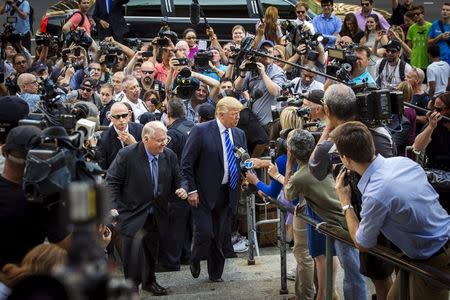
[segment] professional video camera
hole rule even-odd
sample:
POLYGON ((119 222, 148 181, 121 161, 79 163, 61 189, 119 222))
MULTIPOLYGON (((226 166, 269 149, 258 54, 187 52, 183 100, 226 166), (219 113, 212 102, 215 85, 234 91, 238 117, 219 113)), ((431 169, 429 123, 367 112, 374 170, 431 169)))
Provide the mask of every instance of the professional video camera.
POLYGON ((65 99, 66 93, 51 80, 50 77, 45 78, 41 77, 37 77, 42 101, 43 100, 53 101, 59 101, 63 102, 65 99))
POLYGON ((199 50, 194 57, 194 65, 193 67, 195 71, 204 72, 210 70, 210 67, 209 62, 211 59, 213 55, 211 51, 205 50, 199 50))
POLYGON ((275 120, 279 118, 282 110, 286 107, 290 106, 297 107, 296 114, 300 117, 305 118, 309 117, 310 113, 310 109, 307 107, 302 107, 303 105, 303 99, 305 99, 305 95, 300 93, 295 93, 288 96, 283 96, 277 97, 277 102, 280 104, 274 105, 271 107, 272 111, 272 116, 273 120, 275 120))
POLYGON ((13 33, 15 29, 15 25, 17 22, 17 17, 7 17, 6 21, 3 25, 4 30, 3 31, 0 35, 0 39, 2 44, 2 47, 6 47, 6 43, 8 42, 12 44, 16 44, 20 42, 21 40, 21 35, 16 33, 13 33))
POLYGON ((307 59, 312 61, 316 61, 319 55, 318 51, 316 49, 320 42, 327 42, 320 33, 312 34, 309 29, 302 24, 297 26, 294 22, 287 20, 280 23, 281 28, 286 36, 286 39, 296 48, 300 45, 306 45, 305 51, 299 54, 303 55, 307 54, 307 59))
POLYGON ((358 110, 357 114, 360 121, 370 127, 374 127, 386 125, 391 122, 393 114, 401 116, 403 115, 403 94, 397 91, 383 90, 370 90, 370 89, 364 92, 356 94, 358 110))
POLYGON ((70 31, 66 34, 65 38, 65 42, 67 46, 69 46, 73 43, 74 43, 79 46, 81 46, 86 49, 90 47, 93 41, 93 40, 90 36, 86 34, 84 30, 80 29, 75 29, 77 30, 70 31))
POLYGON ((127 38, 129 39, 124 39, 126 45, 131 48, 134 52, 140 51, 143 45, 143 41, 139 39, 135 38, 127 38))
POLYGON ((55 41, 58 40, 58 37, 52 36, 48 34, 39 33, 35 35, 35 39, 36 45, 50 46, 54 40, 55 41))
POLYGON ((170 39, 174 45, 178 42, 178 36, 176 32, 170 30, 170 28, 168 22, 166 18, 164 18, 162 22, 162 25, 158 33, 156 40, 157 44, 159 47, 163 47, 167 46, 167 42, 166 38, 170 39))
POLYGON ((200 88, 200 83, 198 79, 191 76, 191 72, 188 67, 184 67, 179 73, 175 79, 174 86, 175 88, 176 86, 176 94, 179 98, 184 99, 190 99, 196 90, 200 88))
POLYGON ((118 55, 122 54, 123 51, 118 47, 113 44, 106 41, 102 41, 101 43, 100 41, 100 50, 102 55, 105 55, 105 59, 104 61, 107 67, 111 67, 117 64, 118 59, 118 55))
POLYGON ((328 48, 328 56, 332 59, 331 63, 327 66, 327 74, 328 74, 346 82, 351 80, 351 74, 354 68, 357 58, 354 49, 356 45, 352 44, 347 47, 343 49, 332 48, 328 48))

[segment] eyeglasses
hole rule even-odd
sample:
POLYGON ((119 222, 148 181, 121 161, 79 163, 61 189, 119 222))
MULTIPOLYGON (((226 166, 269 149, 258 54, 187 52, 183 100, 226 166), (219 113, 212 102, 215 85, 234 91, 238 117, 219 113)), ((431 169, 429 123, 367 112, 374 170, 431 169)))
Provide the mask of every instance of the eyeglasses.
POLYGON ((386 49, 386 53, 394 54, 398 53, 398 51, 393 49, 386 49))
POLYGON ((26 64, 27 63, 26 60, 22 60, 24 61, 18 61, 14 63, 16 64, 26 64))
POLYGON ((82 90, 89 92, 93 91, 92 90, 92 88, 84 86, 81 86, 81 90, 84 91, 82 90))
POLYGON ((191 37, 187 37, 184 39, 189 40, 194 39, 195 41, 196 37, 194 36, 189 36, 191 37))
POLYGON ((305 14, 306 12, 307 11, 303 11, 299 10, 301 11, 296 11, 297 14, 305 14))
POLYGON ((361 3, 361 6, 365 6, 368 7, 372 4, 368 3, 361 3))
POLYGON ((151 139, 155 141, 155 142, 160 144, 164 144, 164 146, 166 146, 171 142, 171 138, 172 137, 168 136, 163 140, 156 140, 152 138, 151 139))
POLYGON ((141 70, 142 74, 146 75, 146 74, 150 75, 154 73, 154 70, 150 71, 143 71, 142 69, 142 72, 141 70))
POLYGON ((37 84, 39 83, 35 80, 35 81, 30 82, 27 84, 33 84, 31 85, 37 84))
POLYGON ((117 120, 119 120, 121 118, 125 119, 129 116, 129 112, 127 112, 127 113, 115 115, 111 115, 111 117, 117 120))

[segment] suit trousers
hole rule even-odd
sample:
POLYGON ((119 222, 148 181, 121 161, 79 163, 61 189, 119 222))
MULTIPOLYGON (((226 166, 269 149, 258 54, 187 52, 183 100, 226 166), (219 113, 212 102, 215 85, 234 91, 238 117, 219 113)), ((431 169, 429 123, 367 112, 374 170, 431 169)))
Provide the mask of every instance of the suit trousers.
POLYGON ((158 250, 159 233, 154 215, 149 215, 143 228, 133 237, 122 235, 122 245, 123 265, 125 278, 129 278, 135 281, 136 285, 143 284, 143 286, 148 285, 156 281, 155 272, 155 258, 157 258, 158 250))
POLYGON ((193 245, 191 256, 191 262, 197 262, 206 258, 209 278, 214 279, 218 279, 222 276, 224 267, 225 259, 222 249, 223 249, 225 219, 229 216, 229 186, 226 184, 221 186, 218 195, 215 207, 211 210, 203 203, 201 197, 198 207, 192 209, 194 226, 193 245))
POLYGON ((184 258, 189 258, 191 254, 190 250, 192 239, 192 216, 190 206, 186 200, 177 199, 176 201, 169 202, 168 210, 169 216, 169 228, 167 228, 166 234, 160 238, 161 240, 159 252, 159 264, 168 267, 179 267, 184 258))

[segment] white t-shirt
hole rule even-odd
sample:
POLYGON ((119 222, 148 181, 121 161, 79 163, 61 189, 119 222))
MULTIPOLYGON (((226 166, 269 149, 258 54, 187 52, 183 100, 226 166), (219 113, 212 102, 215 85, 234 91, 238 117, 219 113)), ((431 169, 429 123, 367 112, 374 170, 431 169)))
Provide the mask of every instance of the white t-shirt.
POLYGON ((294 22, 296 25, 300 25, 303 24, 308 28, 309 28, 311 34, 315 34, 315 30, 314 27, 312 23, 308 21, 300 21, 298 18, 294 20, 294 22))
POLYGON ((435 91, 433 96, 436 96, 443 92, 445 92, 448 84, 448 82, 450 75, 450 67, 448 63, 443 61, 437 61, 439 62, 434 62, 430 64, 427 68, 427 78, 428 82, 433 81, 434 81, 436 85, 435 87, 435 91))
MULTIPOLYGON (((381 84, 380 88, 389 88, 396 89, 398 85, 402 82, 400 75, 400 62, 401 62, 400 58, 396 66, 391 66, 387 61, 379 76, 379 69, 382 59, 377 61, 375 69, 376 71, 376 76, 375 76, 377 84, 381 84)), ((405 79, 407 73, 412 70, 412 67, 406 62, 404 73, 405 79)))
POLYGON ((126 96, 124 96, 121 102, 124 103, 124 102, 129 103, 132 108, 134 114, 135 120, 135 122, 139 122, 138 120, 143 113, 148 112, 148 111, 143 102, 141 99, 138 99, 137 103, 134 103, 129 100, 126 96))
POLYGON ((295 85, 291 88, 292 93, 304 93, 309 92, 313 90, 324 90, 324 84, 316 80, 312 80, 314 81, 308 86, 303 85, 301 81, 301 77, 297 77, 290 81, 295 85))

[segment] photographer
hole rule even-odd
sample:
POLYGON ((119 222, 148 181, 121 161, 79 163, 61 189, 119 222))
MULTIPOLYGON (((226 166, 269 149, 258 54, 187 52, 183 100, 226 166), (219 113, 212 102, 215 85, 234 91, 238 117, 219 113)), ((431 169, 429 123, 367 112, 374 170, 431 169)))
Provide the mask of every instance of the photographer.
POLYGON ((382 47, 386 49, 386 58, 380 59, 377 61, 375 69, 378 76, 376 80, 378 86, 382 89, 388 89, 395 90, 400 83, 406 79, 406 74, 412 70, 411 66, 400 58, 401 52, 401 44, 394 40, 392 40, 382 47))
POLYGON ((30 113, 36 111, 38 102, 41 100, 41 95, 39 92, 39 85, 36 76, 32 74, 28 73, 24 73, 19 76, 17 81, 20 91, 18 94, 22 99, 26 101, 29 106, 30 113))
POLYGON ((20 126, 11 130, 7 136, 5 145, 2 148, 2 153, 5 158, 5 166, 2 174, 0 177, 0 205, 2 208, 0 215, 0 235, 4 241, 0 250, 0 268, 7 263, 20 263, 25 254, 35 246, 43 243, 47 237, 49 243, 54 243, 68 250, 70 239, 70 235, 66 228, 66 224, 61 224, 59 215, 61 207, 60 203, 53 203, 53 205, 47 205, 43 203, 37 203, 27 200, 22 185, 25 167, 25 159, 29 149, 39 141, 42 131, 36 127, 32 126, 20 126))
MULTIPOLYGON (((113 48, 116 52, 112 54, 116 56, 115 63, 111 66, 107 67, 112 68, 111 72, 123 71, 123 70, 127 64, 127 61, 131 60, 134 57, 135 53, 132 49, 121 43, 117 41, 112 37, 107 37, 100 43, 104 43, 109 46, 107 47, 109 48, 113 48)), ((97 53, 101 55, 110 54, 108 53, 102 53, 102 51, 101 51, 97 53)))
POLYGON ((140 98, 144 100, 144 94, 151 90, 158 92, 160 99, 165 99, 166 94, 165 89, 165 84, 159 80, 155 79, 156 74, 156 70, 154 64, 149 61, 144 61, 141 66, 141 70, 142 76, 139 82, 140 82, 141 91, 140 98))
POLYGON ((65 35, 71 31, 79 30, 80 29, 90 36, 91 34, 91 28, 92 24, 87 14, 89 10, 90 6, 90 0, 78 0, 79 9, 72 14, 68 21, 62 26, 62 31, 65 35))
MULTIPOLYGON (((332 130, 339 125, 357 119, 357 106, 355 94, 351 88, 342 84, 336 84, 329 87, 324 94, 325 112, 327 116, 328 122, 309 160, 309 167, 312 175, 319 180, 323 180, 331 170, 333 164, 339 164, 340 160, 338 154, 331 150, 335 144, 329 139, 329 135, 332 130)), ((361 273, 371 278, 375 286, 378 299, 385 299, 391 284, 390 276, 393 271, 393 266, 373 256, 366 254, 360 254, 361 273)), ((385 157, 391 157, 395 155, 395 146, 389 133, 384 127, 370 128, 370 132, 374 138, 376 151, 385 157)), ((354 192, 353 205, 359 213, 360 201, 354 192)), ((390 242, 380 235, 378 243, 388 247, 390 246, 390 242)), ((352 253, 347 257, 354 260, 355 266, 359 266, 358 257, 352 253)), ((339 254, 340 249, 336 246, 336 250, 339 254)), ((352 288, 358 290, 357 286, 352 288)))
MULTIPOLYGON (((209 64, 210 69, 200 72, 204 75, 212 78, 218 81, 220 81, 220 80, 226 72, 227 68, 226 66, 221 64, 221 59, 220 52, 218 48, 210 47, 208 52, 210 53, 210 58, 208 62, 209 64)), ((196 57, 199 53, 199 51, 196 55, 196 57)), ((195 59, 194 62, 195 64, 195 59)))
MULTIPOLYGON (((313 90, 323 90, 324 88, 324 84, 316 80, 317 75, 314 73, 307 70, 301 70, 301 74, 300 77, 297 77, 290 81, 293 85, 294 86, 290 89, 293 94, 299 94, 309 92, 313 90)), ((317 67, 313 65, 310 64, 305 66, 307 68, 313 71, 318 71, 317 67)))
MULTIPOLYGON (((429 183, 426 174, 420 166, 408 158, 397 157, 393 158, 386 158, 376 153, 372 135, 365 125, 359 122, 348 122, 337 127, 331 134, 331 138, 334 142, 344 165, 348 169, 359 174, 361 178, 358 183, 358 188, 362 195, 362 206, 359 219, 351 203, 351 196, 353 192, 344 182, 347 171, 342 169, 336 180, 336 191, 343 208, 351 237, 360 252, 364 252, 377 244, 377 238, 381 232, 410 259, 420 260, 429 265, 439 268, 444 272, 450 272, 450 261, 448 253, 449 244, 450 218, 438 201, 438 195, 429 183)), ((448 299, 448 290, 434 285, 426 279, 411 272, 406 280, 411 299, 448 299)), ((400 283, 403 274, 399 273, 386 299, 399 299, 400 283)))
MULTIPOLYGON (((286 81, 286 77, 284 71, 279 67, 273 63, 273 59, 265 57, 260 57, 257 62, 251 62, 245 59, 239 67, 239 75, 234 82, 235 89, 239 92, 247 90, 253 93, 257 90, 263 91, 262 96, 252 102, 249 106, 256 115, 259 121, 265 128, 268 133, 270 132, 271 125, 273 121, 272 117, 271 106, 277 104, 276 98, 281 95, 281 87, 286 81), (251 70, 247 69, 251 65, 251 70)), ((274 43, 268 40, 266 40, 260 43, 259 51, 269 55, 273 55, 273 51, 274 43)))
POLYGON ((8 14, 12 17, 14 17, 17 19, 13 33, 21 35, 21 44, 31 52, 31 27, 30 12, 31 10, 29 2, 26 0, 6 0, 0 7, 0 14, 8 14))

